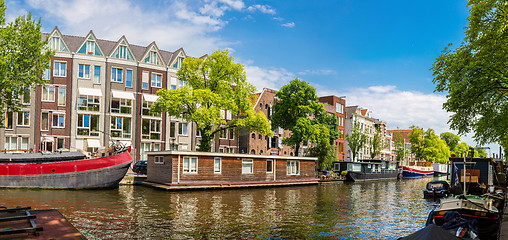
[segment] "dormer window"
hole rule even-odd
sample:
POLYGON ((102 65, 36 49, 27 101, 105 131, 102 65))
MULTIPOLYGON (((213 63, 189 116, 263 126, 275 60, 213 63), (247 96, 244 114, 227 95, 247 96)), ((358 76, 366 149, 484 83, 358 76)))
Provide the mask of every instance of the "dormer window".
POLYGON ((173 66, 173 68, 179 69, 182 65, 182 63, 184 59, 183 57, 178 57, 173 66))
POLYGON ((94 54, 95 52, 95 42, 91 41, 87 41, 86 44, 86 50, 87 54, 94 54))
POLYGON ((112 57, 122 59, 130 60, 134 60, 132 53, 130 51, 127 46, 126 42, 123 39, 115 50, 112 55, 112 57))
POLYGON ((49 47, 53 50, 61 52, 68 52, 68 50, 59 34, 57 33, 55 33, 49 40, 49 47))
POLYGON ((158 65, 159 63, 157 57, 157 53, 154 51, 150 51, 149 55, 145 58, 144 62, 147 63, 157 64, 158 65))
POLYGON ((77 53, 89 55, 103 56, 102 52, 100 50, 96 44, 96 42, 94 38, 90 35, 80 48, 77 53))

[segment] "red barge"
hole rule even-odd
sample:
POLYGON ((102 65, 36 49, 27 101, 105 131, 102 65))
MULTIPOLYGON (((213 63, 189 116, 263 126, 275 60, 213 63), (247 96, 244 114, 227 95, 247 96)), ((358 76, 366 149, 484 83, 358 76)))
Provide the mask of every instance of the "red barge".
POLYGON ((132 161, 131 150, 131 146, 106 154, 101 157, 87 159, 83 153, 77 152, 69 152, 45 154, 38 153, 10 154, 0 154, 0 187, 16 187, 39 188, 70 189, 83 189, 106 188, 116 187, 125 175, 132 161))

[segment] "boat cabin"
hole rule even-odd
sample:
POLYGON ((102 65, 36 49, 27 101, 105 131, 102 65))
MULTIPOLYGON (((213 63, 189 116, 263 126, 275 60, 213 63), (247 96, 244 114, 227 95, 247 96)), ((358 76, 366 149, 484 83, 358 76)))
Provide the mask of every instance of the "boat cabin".
POLYGON ((380 178, 396 178, 398 173, 398 163, 385 160, 373 159, 368 159, 366 160, 360 160, 356 162, 348 161, 339 161, 333 162, 333 171, 338 172, 347 171, 347 179, 354 181, 361 180, 372 180, 380 178))
POLYGON ((456 182, 463 184, 465 179, 468 192, 475 194, 482 194, 486 192, 489 186, 498 185, 495 175, 496 175, 495 167, 496 163, 492 158, 466 158, 465 167, 464 166, 464 158, 460 157, 450 157, 451 182, 453 186, 456 182), (464 169, 466 170, 464 179, 464 169))
POLYGON ((231 153, 187 152, 189 151, 160 151, 158 152, 148 152, 147 173, 147 182, 162 184, 172 186, 185 185, 189 186, 232 185, 242 186, 251 185, 267 185, 280 184, 289 185, 292 183, 296 183, 300 184, 307 183, 317 184, 316 171, 315 173, 317 158, 310 157, 302 157, 270 155, 237 154, 231 153))

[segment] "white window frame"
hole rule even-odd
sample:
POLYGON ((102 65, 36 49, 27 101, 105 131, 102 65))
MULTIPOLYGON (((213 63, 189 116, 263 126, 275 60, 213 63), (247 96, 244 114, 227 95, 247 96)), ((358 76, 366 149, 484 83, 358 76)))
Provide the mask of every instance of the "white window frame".
POLYGON ((79 95, 78 98, 78 111, 101 112, 101 106, 100 97, 96 96, 86 95, 79 95), (91 110, 89 110, 89 106, 98 106, 97 111, 91 110), (86 104, 80 105, 80 99, 86 99, 86 104), (81 108, 86 108, 84 109, 79 109, 81 108), (97 102, 94 101, 97 100, 97 102))
POLYGON ((58 89, 58 94, 57 92, 58 97, 58 101, 57 105, 60 106, 65 106, 66 104, 67 99, 66 98, 66 87, 62 86, 59 86, 58 89), (61 98, 61 93, 60 95, 62 88, 63 90, 63 98, 61 98))
POLYGON ((116 67, 112 67, 111 74, 111 82, 119 83, 123 83, 123 68, 116 67), (118 74, 119 70, 121 72, 120 76, 118 79, 118 74))
POLYGON ((133 88, 133 86, 134 72, 132 69, 126 69, 125 72, 126 76, 125 77, 125 81, 126 87, 131 88, 133 88), (127 72, 130 71, 131 73, 130 86, 127 85, 128 81, 127 80, 127 75, 128 77, 127 72))
POLYGON ((41 101, 44 102, 54 102, 55 100, 55 87, 53 86, 45 86, 42 88, 41 101), (44 99, 45 93, 46 92, 47 99, 44 99), (52 93, 52 94, 49 93, 53 92, 52 93))
POLYGON ((162 88, 162 75, 157 73, 152 73, 151 76, 151 87, 158 88, 162 88))
POLYGON ((128 114, 132 114, 133 103, 134 102, 130 99, 114 98, 112 99, 111 100, 111 106, 110 111, 111 113, 128 114), (118 101, 119 103, 118 108, 113 107, 113 101, 118 101), (122 108, 129 109, 128 113, 122 113, 122 108))
POLYGON ((6 136, 5 138, 4 149, 7 150, 18 150, 18 140, 16 136, 6 136))
POLYGON ((183 173, 186 174, 197 174, 198 172, 198 158, 196 157, 190 157, 184 156, 183 159, 183 173), (192 162, 194 162, 194 166, 191 165, 193 165, 192 162))
POLYGON ((242 174, 253 174, 254 167, 253 164, 253 159, 242 159, 242 174), (250 172, 244 171, 244 166, 247 166, 250 165, 250 172))
POLYGON ((101 84, 101 77, 102 71, 102 67, 98 65, 94 65, 94 69, 93 78, 94 84, 101 84), (99 70, 98 72, 98 76, 97 73, 97 66, 99 70))
POLYGON ((49 112, 42 112, 41 115, 41 131, 48 131, 49 129, 50 124, 49 121, 50 121, 49 112), (44 126, 43 115, 47 115, 47 126, 45 129, 44 126))
POLYGON ((78 114, 78 124, 76 130, 77 135, 82 136, 99 136, 100 130, 101 132, 100 125, 100 119, 101 115, 96 114, 78 114), (88 127, 83 126, 79 126, 79 119, 80 115, 81 115, 83 124, 85 124, 85 115, 88 115, 89 117, 88 127), (98 118, 97 122, 98 126, 97 127, 97 131, 92 132, 92 117, 96 117, 98 118), (88 135, 84 135, 78 134, 78 133, 80 129, 88 129, 88 135))
POLYGON ((113 123, 111 123, 110 131, 110 135, 113 136, 113 131, 116 131, 121 133, 119 137, 120 138, 131 138, 132 134, 132 118, 128 117, 115 116, 111 116, 111 121, 115 120, 115 122, 113 123), (123 128, 123 127, 125 123, 125 119, 130 119, 130 126, 128 126, 128 128, 129 132, 125 132, 123 128), (121 119, 121 123, 119 123, 123 126, 121 128, 117 128, 117 119, 121 119))
POLYGON ((274 163, 273 159, 270 159, 266 160, 267 165, 267 169, 266 173, 273 173, 274 163), (269 161, 271 166, 271 171, 268 171, 269 161))
POLYGON ((89 54, 93 54, 91 55, 95 54, 95 41, 93 41, 87 40, 86 45, 86 53, 89 54))
POLYGON ((90 65, 88 64, 79 64, 78 67, 78 78, 86 79, 90 79, 90 65))
POLYGON ((18 126, 25 127, 30 126, 30 111, 20 111, 19 113, 18 111, 17 117, 18 117, 16 126, 18 126), (22 117, 21 123, 20 125, 20 117, 22 117), (27 116, 27 118, 24 117, 27 116))
POLYGON ((54 113, 56 112, 52 113, 52 117, 51 119, 52 123, 51 124, 52 128, 65 128, 65 114, 63 113, 54 113), (63 116, 62 125, 63 126, 59 126, 60 122, 59 123, 60 119, 60 116, 63 116), (55 116, 57 116, 57 121, 58 119, 57 125, 55 125, 55 116))
POLYGON ((159 140, 163 139, 162 138, 162 120, 154 119, 142 119, 142 126, 144 126, 144 122, 145 120, 148 121, 149 126, 148 127, 148 132, 147 134, 143 133, 143 130, 141 133, 142 139, 159 140), (152 134, 158 134, 159 136, 159 138, 152 138, 152 134))
POLYGON ((179 124, 178 135, 181 136, 188 136, 188 124, 183 122, 180 122, 179 124), (185 124, 185 128, 184 126, 185 124))
POLYGON ((287 163, 287 175, 300 175, 300 161, 296 160, 288 160, 287 163))
POLYGON ((21 150, 29 150, 30 142, 30 141, 29 137, 21 137, 20 151, 21 150), (24 144, 24 140, 26 140, 26 145, 24 144))
POLYGON ((148 71, 143 71, 142 74, 141 89, 146 90, 150 89, 149 88, 149 80, 150 76, 148 71))
POLYGON ((66 73, 67 69, 66 66, 67 62, 63 61, 54 61, 54 63, 53 76, 60 77, 66 77, 66 73), (62 66, 65 66, 63 70, 62 67, 62 66), (58 63, 58 68, 57 66, 58 63))
POLYGON ((157 164, 164 164, 164 160, 163 156, 155 156, 154 159, 154 163, 157 164))
POLYGON ((214 160, 214 174, 221 174, 222 166, 222 159, 219 157, 215 157, 214 160), (217 164, 218 161, 218 166, 217 164))

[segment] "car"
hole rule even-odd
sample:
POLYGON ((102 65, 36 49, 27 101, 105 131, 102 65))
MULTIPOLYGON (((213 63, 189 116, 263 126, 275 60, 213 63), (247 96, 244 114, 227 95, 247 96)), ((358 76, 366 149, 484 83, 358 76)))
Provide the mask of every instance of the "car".
POLYGON ((135 163, 132 169, 133 171, 134 172, 138 174, 147 174, 147 162, 146 160, 142 160, 135 163))

